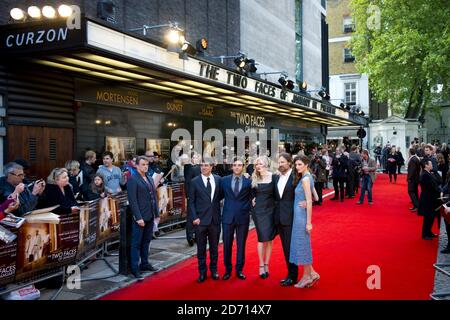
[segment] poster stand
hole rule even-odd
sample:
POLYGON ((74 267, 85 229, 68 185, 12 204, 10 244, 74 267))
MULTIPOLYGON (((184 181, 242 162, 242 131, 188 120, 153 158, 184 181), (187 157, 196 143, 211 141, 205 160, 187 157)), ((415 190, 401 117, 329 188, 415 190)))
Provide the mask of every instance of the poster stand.
POLYGON ((107 242, 104 242, 100 248, 94 251, 78 263, 78 267, 79 266, 88 260, 100 253, 100 257, 97 258, 96 261, 102 260, 113 272, 114 273, 106 276, 89 277, 83 278, 82 279, 81 277, 80 282, 105 279, 113 277, 119 275, 119 270, 114 267, 106 258, 108 254, 104 254, 107 252, 107 242))

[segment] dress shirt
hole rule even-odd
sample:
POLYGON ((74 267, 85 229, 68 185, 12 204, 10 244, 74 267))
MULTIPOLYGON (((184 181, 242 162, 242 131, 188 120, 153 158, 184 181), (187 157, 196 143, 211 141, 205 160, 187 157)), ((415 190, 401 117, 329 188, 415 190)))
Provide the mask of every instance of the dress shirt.
POLYGON ((213 200, 215 189, 216 188, 214 176, 212 175, 206 176, 202 174, 201 176, 205 187, 207 186, 207 180, 208 176, 210 179, 211 189, 212 190, 211 195, 211 201, 213 200))
POLYGON ((280 197, 281 198, 282 198, 285 187, 290 176, 292 172, 292 169, 289 169, 285 174, 281 174, 279 177, 278 184, 277 182, 277 187, 280 197))

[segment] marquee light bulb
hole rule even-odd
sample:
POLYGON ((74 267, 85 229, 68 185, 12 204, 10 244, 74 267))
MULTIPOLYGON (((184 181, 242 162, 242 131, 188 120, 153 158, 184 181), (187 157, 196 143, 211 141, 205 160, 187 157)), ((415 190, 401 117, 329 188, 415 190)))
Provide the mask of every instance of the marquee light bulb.
POLYGON ((47 18, 52 19, 56 17, 56 11, 52 6, 48 6, 48 5, 43 7, 42 12, 43 16, 47 18))
POLYGON ((27 11, 29 16, 36 19, 41 17, 41 11, 39 7, 35 6, 30 6, 27 11))
POLYGON ((179 31, 175 30, 170 30, 167 37, 168 37, 169 42, 175 44, 180 42, 180 35, 179 31))
POLYGON ((72 15, 72 11, 73 11, 71 7, 67 5, 64 4, 58 7, 58 12, 61 17, 70 17, 72 15))
POLYGON ((13 8, 10 12, 10 16, 15 20, 24 20, 25 16, 25 12, 21 9, 17 8, 13 8))

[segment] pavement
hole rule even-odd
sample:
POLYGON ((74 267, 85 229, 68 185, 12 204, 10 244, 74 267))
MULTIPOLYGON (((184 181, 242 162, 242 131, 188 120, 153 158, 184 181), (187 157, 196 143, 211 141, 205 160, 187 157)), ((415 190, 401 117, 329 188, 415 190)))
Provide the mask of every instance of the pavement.
POLYGON ((441 224, 439 240, 439 246, 438 251, 437 264, 444 264, 447 266, 442 266, 442 269, 449 273, 448 275, 447 275, 440 271, 436 270, 435 274, 434 285, 434 289, 431 298, 437 299, 450 300, 450 258, 450 254, 443 254, 439 252, 444 249, 447 245, 447 239, 449 235, 446 234, 445 224, 442 219, 441 224), (444 293, 444 292, 448 295, 444 296, 433 296, 439 293, 444 293))

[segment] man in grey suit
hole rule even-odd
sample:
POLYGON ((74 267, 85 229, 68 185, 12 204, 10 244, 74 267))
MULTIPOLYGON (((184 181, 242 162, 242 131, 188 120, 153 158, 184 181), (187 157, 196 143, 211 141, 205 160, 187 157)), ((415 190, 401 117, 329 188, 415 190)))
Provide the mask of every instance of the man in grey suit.
POLYGON ((143 279, 141 272, 151 271, 155 272, 159 271, 151 265, 148 260, 150 242, 152 238, 154 219, 159 217, 159 211, 157 205, 156 189, 152 177, 148 175, 149 163, 146 157, 141 156, 137 158, 136 163, 137 172, 131 176, 128 182, 127 187, 129 205, 133 216, 131 243, 131 273, 139 280, 143 279), (141 260, 139 266, 139 259, 141 260))
POLYGON ((362 154, 362 183, 361 192, 359 200, 356 204, 362 204, 364 200, 365 193, 368 192, 368 201, 369 205, 373 204, 372 197, 372 186, 375 181, 377 165, 375 159, 369 157, 369 150, 363 150, 361 156, 362 154))

